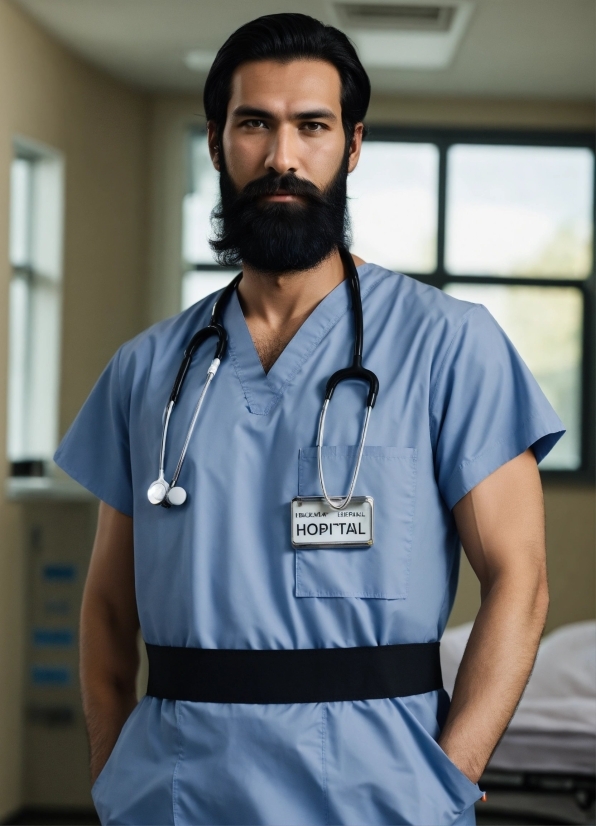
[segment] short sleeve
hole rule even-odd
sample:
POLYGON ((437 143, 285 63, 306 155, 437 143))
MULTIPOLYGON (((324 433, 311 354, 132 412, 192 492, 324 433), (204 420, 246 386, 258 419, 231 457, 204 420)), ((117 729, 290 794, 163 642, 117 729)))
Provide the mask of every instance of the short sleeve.
POLYGON ((475 305, 466 313, 443 358, 431 387, 430 416, 436 476, 441 493, 450 509, 470 490, 501 466, 531 447, 539 463, 546 456, 565 432, 564 426, 512 344, 488 311, 482 305, 475 305))
POLYGON ((128 406, 123 398, 120 377, 120 366, 121 350, 119 350, 107 366, 58 448, 54 460, 65 472, 100 499, 124 514, 133 516, 132 478, 129 443, 128 406))

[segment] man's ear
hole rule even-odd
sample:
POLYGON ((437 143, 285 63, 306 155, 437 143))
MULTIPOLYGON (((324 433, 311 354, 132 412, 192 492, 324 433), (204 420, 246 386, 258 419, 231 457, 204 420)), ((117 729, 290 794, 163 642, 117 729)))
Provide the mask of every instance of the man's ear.
POLYGON ((350 143, 348 159, 348 173, 351 173, 356 167, 360 156, 364 131, 364 124, 361 122, 355 125, 353 134, 350 143))
POLYGON ((219 138, 215 122, 213 121, 208 121, 207 126, 207 130, 208 146, 210 155, 213 165, 218 172, 220 171, 220 157, 219 138))

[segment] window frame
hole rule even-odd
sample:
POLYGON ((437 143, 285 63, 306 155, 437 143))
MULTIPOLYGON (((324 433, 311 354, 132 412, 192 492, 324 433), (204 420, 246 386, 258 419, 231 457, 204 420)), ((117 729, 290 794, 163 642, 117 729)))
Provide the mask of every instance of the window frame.
POLYGON ((581 378, 581 463, 579 468, 572 470, 541 470, 542 479, 551 482, 569 482, 593 484, 595 479, 595 329, 596 231, 596 157, 594 165, 592 212, 593 240, 592 270, 586 278, 566 278, 472 275, 458 275, 448 272, 445 267, 447 176, 448 150, 458 144, 509 146, 534 146, 539 147, 586 148, 595 153, 595 136, 593 132, 582 131, 572 132, 566 131, 405 127, 370 125, 367 139, 372 141, 432 143, 437 146, 439 154, 438 191, 437 261, 435 271, 428 273, 405 273, 420 281, 442 289, 449 283, 539 287, 579 288, 583 301, 583 328, 581 378))
MULTIPOLYGON (((581 410, 581 463, 579 468, 572 470, 541 469, 542 480, 555 483, 595 484, 596 414, 595 346, 596 231, 596 156, 594 164, 592 211, 593 243, 592 268, 587 278, 530 277, 487 275, 459 275, 448 272, 445 267, 447 179, 448 150, 456 144, 539 147, 586 148, 595 154, 595 133, 588 131, 565 131, 480 128, 406 127, 368 123, 367 141, 435 144, 439 152, 438 183, 437 250, 435 270, 429 273, 405 272, 408 276, 441 289, 449 283, 536 287, 558 287, 579 289, 583 300, 583 314, 580 412, 581 410)), ((200 271, 229 270, 215 264, 194 264, 187 262, 184 272, 200 271)), ((203 129, 192 129, 189 142, 199 133, 205 134, 203 129)))
MULTIPOLYGON (((22 390, 17 401, 11 396, 15 391, 11 346, 13 318, 8 318, 9 358, 7 386, 6 454, 12 478, 20 465, 30 466, 28 470, 19 471, 16 475, 47 475, 58 440, 61 360, 65 173, 64 157, 59 151, 22 136, 14 136, 12 143, 11 164, 20 160, 30 165, 27 201, 26 262, 14 263, 9 250, 10 285, 20 282, 24 285, 27 301, 23 348, 24 358, 22 382, 22 390), (45 314, 54 333, 50 351, 36 333, 36 315, 40 310, 40 298, 44 293, 51 298, 51 314, 45 314), (32 409, 41 394, 46 407, 41 416, 48 428, 48 444, 45 450, 30 446, 40 439, 39 427, 32 409), (21 408, 23 419, 23 444, 16 457, 12 452, 12 414, 11 407, 21 408), (51 353, 52 361, 49 376, 40 363, 41 350, 51 353), (40 393, 40 376, 43 372, 46 385, 40 393), (51 200, 52 212, 48 214, 48 195, 51 200)), ((13 221, 12 187, 8 221, 13 221)))

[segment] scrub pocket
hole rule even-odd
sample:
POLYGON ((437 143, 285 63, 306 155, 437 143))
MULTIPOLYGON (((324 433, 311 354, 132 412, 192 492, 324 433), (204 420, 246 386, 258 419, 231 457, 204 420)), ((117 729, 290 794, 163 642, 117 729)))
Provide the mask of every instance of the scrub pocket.
MULTIPOLYGON (((427 819, 423 821, 449 826, 475 826, 474 804, 483 795, 478 784, 471 781, 448 756, 437 741, 440 733, 439 721, 446 718, 450 701, 443 688, 438 693, 438 712, 435 718, 437 725, 433 735, 427 728, 429 718, 424 725, 425 715, 423 709, 425 703, 431 704, 433 692, 427 694, 395 699, 391 701, 402 713, 410 734, 416 742, 418 749, 418 770, 432 806, 436 807, 435 812, 427 812, 427 819)), ((413 755, 416 749, 413 745, 410 750, 413 755)))
POLYGON ((173 823, 173 780, 175 769, 180 753, 180 734, 176 718, 176 702, 145 696, 137 705, 125 723, 112 752, 92 789, 92 797, 101 822, 105 826, 117 824, 143 824, 147 826, 165 826, 173 823))
MULTIPOLYGON (((416 486, 417 449, 407 448, 365 446, 354 496, 371 496, 374 500, 374 544, 367 548, 335 548, 295 550, 296 579, 295 592, 297 597, 343 597, 377 599, 405 599, 407 595, 412 542, 416 486)), ((323 467, 327 489, 331 495, 346 495, 357 456, 357 446, 324 446, 323 451, 323 467)), ((321 490, 318 475, 316 446, 300 449, 298 490, 300 496, 321 496, 321 490)))
POLYGON ((128 729, 133 725, 133 721, 139 711, 141 704, 139 703, 133 710, 125 722, 121 730, 109 756, 94 783, 91 789, 91 795, 94 803, 101 816, 101 805, 99 801, 99 792, 109 774, 112 770, 112 764, 116 762, 119 751, 120 751, 128 729))

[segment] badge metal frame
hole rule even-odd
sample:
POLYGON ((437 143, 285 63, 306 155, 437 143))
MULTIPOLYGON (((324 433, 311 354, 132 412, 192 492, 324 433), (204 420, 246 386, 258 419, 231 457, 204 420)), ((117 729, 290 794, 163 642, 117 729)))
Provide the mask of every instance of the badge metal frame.
MULTIPOLYGON (((360 505, 367 503, 370 507, 370 539, 363 542, 322 541, 298 543, 294 542, 293 522, 296 503, 315 505, 316 502, 319 507, 328 510, 329 514, 339 516, 340 511, 330 509, 324 497, 316 496, 296 496, 290 502, 291 544, 295 550, 300 550, 334 548, 370 548, 374 543, 374 499, 369 496, 353 496, 342 510, 347 510, 353 505, 360 505)), ((340 501, 345 497, 329 497, 334 501, 340 501)))

